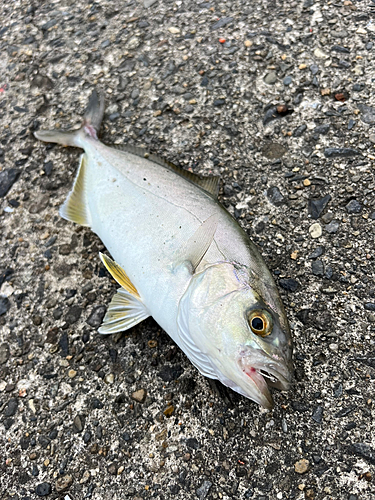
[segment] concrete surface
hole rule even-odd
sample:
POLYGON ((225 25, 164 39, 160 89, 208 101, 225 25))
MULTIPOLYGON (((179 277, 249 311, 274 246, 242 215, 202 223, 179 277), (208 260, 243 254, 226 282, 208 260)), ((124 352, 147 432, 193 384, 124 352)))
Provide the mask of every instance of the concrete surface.
POLYGON ((49 2, 25 1, 0 2, 0 121, 1 125, 0 164, 0 329, 0 500, 40 498, 74 500, 91 499, 322 499, 369 500, 375 498, 374 471, 375 458, 374 407, 375 357, 374 208, 374 5, 373 1, 246 1, 234 0, 211 2, 145 0, 64 1, 49 2), (70 188, 77 167, 79 150, 38 143, 31 133, 39 128, 68 127, 79 124, 93 87, 104 90, 108 107, 101 133, 104 142, 138 144, 196 172, 221 174, 223 181, 220 198, 261 249, 280 286, 293 331, 296 380, 290 393, 275 393, 275 409, 270 412, 202 377, 158 325, 149 319, 126 334, 104 337, 95 332, 116 288, 97 258, 104 245, 88 230, 59 219, 58 209, 70 188))

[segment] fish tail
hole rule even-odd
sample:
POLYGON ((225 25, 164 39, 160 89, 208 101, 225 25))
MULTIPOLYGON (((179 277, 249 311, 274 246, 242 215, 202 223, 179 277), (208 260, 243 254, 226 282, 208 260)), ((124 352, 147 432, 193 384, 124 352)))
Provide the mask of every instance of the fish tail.
POLYGON ((85 113, 83 123, 80 129, 70 131, 48 130, 36 131, 34 134, 36 138, 45 142, 51 142, 61 144, 65 146, 83 147, 83 140, 88 136, 95 139, 98 139, 97 134, 101 124, 104 114, 104 100, 103 96, 98 96, 97 92, 94 90, 90 98, 88 106, 85 113))

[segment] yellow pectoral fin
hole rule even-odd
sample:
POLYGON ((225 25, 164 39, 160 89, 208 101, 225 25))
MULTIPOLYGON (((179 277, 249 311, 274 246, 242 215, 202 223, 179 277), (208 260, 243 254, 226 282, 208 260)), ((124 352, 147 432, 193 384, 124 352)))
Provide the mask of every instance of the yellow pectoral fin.
POLYGON ((117 263, 107 256, 99 252, 99 255, 104 265, 108 271, 117 282, 122 287, 129 293, 135 297, 140 299, 140 296, 137 290, 129 278, 126 273, 117 263))

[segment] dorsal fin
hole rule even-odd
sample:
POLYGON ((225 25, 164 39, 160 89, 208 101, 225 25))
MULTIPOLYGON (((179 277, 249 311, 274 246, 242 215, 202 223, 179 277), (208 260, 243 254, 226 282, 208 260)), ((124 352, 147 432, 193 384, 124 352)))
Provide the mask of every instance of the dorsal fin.
POLYGON ((180 167, 169 161, 162 158, 157 155, 148 153, 145 149, 131 145, 116 145, 109 145, 109 146, 119 150, 145 158, 166 168, 170 169, 199 187, 217 199, 219 188, 220 176, 201 176, 180 167))

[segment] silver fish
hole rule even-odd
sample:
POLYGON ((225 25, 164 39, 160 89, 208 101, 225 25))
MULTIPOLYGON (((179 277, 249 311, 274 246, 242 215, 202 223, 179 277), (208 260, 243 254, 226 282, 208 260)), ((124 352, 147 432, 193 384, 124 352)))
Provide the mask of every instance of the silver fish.
POLYGON ((276 285, 258 250, 238 224, 217 200, 219 177, 199 177, 139 148, 108 146, 98 140, 97 135, 104 112, 104 102, 94 90, 81 129, 70 131, 39 131, 34 134, 40 140, 84 149, 73 187, 60 210, 60 215, 67 220, 89 227, 100 237, 113 258, 100 254, 102 262, 121 287, 111 301, 99 332, 107 334, 126 330, 150 316, 167 332, 204 376, 217 380, 268 409, 274 407, 269 385, 287 391, 292 377, 292 344, 289 326, 276 285))

